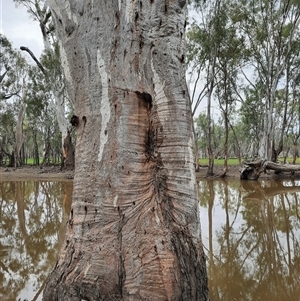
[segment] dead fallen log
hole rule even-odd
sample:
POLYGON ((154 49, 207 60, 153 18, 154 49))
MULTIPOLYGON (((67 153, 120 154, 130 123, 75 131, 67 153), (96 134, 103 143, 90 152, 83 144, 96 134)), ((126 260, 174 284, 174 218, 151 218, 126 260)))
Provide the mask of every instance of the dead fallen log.
POLYGON ((269 170, 272 170, 276 172, 274 173, 289 172, 293 173, 299 171, 300 171, 300 165, 285 164, 281 164, 265 160, 258 160, 256 161, 250 162, 246 162, 242 163, 244 164, 242 171, 241 169, 240 179, 245 180, 257 180, 262 173, 266 173, 268 169, 269 170))

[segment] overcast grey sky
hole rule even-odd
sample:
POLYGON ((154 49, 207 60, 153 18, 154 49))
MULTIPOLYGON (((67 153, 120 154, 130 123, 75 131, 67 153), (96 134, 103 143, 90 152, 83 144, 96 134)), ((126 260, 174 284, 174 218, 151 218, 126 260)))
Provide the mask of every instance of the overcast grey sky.
POLYGON ((26 9, 21 6, 16 6, 13 0, 0 0, 0 32, 6 36, 12 43, 14 48, 18 49, 22 46, 27 46, 38 58, 43 50, 43 44, 42 37, 38 23, 29 18, 29 14, 27 13, 26 9))

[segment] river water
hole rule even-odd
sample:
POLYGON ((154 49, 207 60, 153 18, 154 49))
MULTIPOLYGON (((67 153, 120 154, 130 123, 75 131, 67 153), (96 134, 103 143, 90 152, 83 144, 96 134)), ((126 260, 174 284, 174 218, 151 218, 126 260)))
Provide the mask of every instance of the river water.
MULTIPOLYGON (((210 295, 211 301, 269 301, 300 301, 300 181, 240 181, 235 179, 226 181, 214 180, 204 180, 199 182, 200 205, 203 244, 206 253, 210 295)), ((47 276, 55 265, 58 251, 62 243, 71 203, 71 197, 73 186, 71 181, 53 182, 31 181, 0 181, 0 300, 5 301, 41 300, 43 287, 47 276)))

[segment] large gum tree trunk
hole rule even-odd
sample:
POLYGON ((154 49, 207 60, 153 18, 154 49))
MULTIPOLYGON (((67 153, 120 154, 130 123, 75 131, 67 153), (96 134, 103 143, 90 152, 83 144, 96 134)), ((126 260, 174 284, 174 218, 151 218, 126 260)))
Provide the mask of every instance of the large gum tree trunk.
POLYGON ((73 201, 65 241, 56 265, 47 282, 43 300, 190 300, 208 300, 208 295, 205 259, 201 240, 199 210, 194 166, 192 120, 185 78, 184 55, 186 2, 181 0, 167 1, 100 0, 88 1, 49 1, 61 45, 61 52, 70 95, 74 98, 76 117, 72 118, 77 132, 76 155, 73 201))

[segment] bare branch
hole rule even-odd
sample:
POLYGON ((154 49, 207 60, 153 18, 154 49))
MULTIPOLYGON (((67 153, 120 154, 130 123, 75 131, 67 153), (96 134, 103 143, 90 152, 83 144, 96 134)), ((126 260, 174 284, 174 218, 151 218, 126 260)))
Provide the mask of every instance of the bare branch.
POLYGON ((0 77, 0 84, 2 82, 7 72, 7 69, 0 77))
POLYGON ((33 53, 28 47, 21 46, 20 49, 23 51, 25 51, 29 53, 32 58, 36 63, 45 76, 47 76, 47 72, 46 71, 42 65, 33 53))

